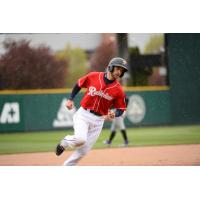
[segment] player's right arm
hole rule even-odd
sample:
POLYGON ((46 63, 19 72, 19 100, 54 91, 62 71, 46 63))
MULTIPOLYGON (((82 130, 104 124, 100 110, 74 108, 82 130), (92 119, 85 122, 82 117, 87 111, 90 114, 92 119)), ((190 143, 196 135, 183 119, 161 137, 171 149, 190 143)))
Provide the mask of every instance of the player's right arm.
POLYGON ((77 83, 72 90, 72 91, 69 98, 66 103, 66 107, 70 110, 74 107, 74 101, 73 101, 75 97, 81 89, 82 88, 78 86, 78 83, 77 83))
POLYGON ((68 99, 66 103, 66 107, 70 110, 74 107, 74 102, 72 100, 68 99))
POLYGON ((69 98, 66 103, 66 106, 69 110, 73 108, 74 106, 74 101, 73 101, 75 97, 81 89, 82 88, 87 88, 88 84, 88 77, 92 75, 93 74, 92 72, 82 77, 78 80, 76 84, 72 90, 72 91, 69 98))

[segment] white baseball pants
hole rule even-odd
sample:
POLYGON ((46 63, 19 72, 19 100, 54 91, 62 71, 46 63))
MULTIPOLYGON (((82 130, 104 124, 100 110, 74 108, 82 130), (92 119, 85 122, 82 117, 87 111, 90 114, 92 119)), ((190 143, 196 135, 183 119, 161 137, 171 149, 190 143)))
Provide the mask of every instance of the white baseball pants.
POLYGON ((122 116, 118 117, 117 117, 113 119, 111 126, 111 132, 116 131, 117 127, 118 128, 121 130, 125 130, 126 129, 124 121, 124 117, 122 116))
POLYGON ((84 109, 80 107, 73 117, 74 127, 74 135, 68 135, 61 141, 61 145, 65 148, 76 148, 76 149, 69 158, 65 161, 63 165, 67 166, 71 166, 76 165, 81 158, 90 150, 97 140, 102 130, 104 122, 104 120, 103 116, 97 116, 84 109))

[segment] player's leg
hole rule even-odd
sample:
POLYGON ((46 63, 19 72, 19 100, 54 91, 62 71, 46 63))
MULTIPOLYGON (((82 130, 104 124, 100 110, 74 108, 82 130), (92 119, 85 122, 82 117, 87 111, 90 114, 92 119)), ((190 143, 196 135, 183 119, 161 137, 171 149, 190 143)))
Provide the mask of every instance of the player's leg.
POLYGON ((116 131, 111 131, 111 133, 109 139, 107 140, 107 144, 111 144, 114 137, 115 137, 116 133, 116 131))
POLYGON ((65 136, 63 140, 57 145, 56 151, 56 155, 61 155, 65 149, 69 147, 72 148, 79 147, 83 145, 84 145, 87 140, 88 124, 86 120, 77 113, 76 113, 73 118, 74 126, 74 135, 69 135, 65 136))
POLYGON ((89 150, 87 152, 86 146, 84 145, 85 147, 82 146, 82 147, 76 149, 64 163, 63 165, 66 166, 75 166, 79 161, 89 150))
POLYGON ((124 139, 124 145, 127 146, 129 142, 128 143, 128 139, 126 129, 124 122, 124 118, 122 117, 120 117, 119 124, 123 139, 124 139))
POLYGON ((108 142, 110 145, 112 142, 112 141, 114 138, 116 134, 117 125, 117 121, 118 120, 114 119, 111 126, 111 132, 108 142))
POLYGON ((82 158, 88 153, 96 142, 101 132, 103 125, 103 120, 102 122, 94 125, 91 126, 93 127, 89 127, 89 130, 87 136, 87 142, 82 146, 74 151, 69 158, 65 161, 63 165, 66 166, 73 166, 77 164, 80 160, 82 158))
POLYGON ((124 145, 127 146, 129 142, 128 140, 127 133, 125 129, 121 130, 121 131, 124 141, 124 145))
POLYGON ((110 134, 109 139, 104 141, 104 144, 111 145, 112 141, 116 134, 116 130, 117 126, 116 119, 115 118, 112 122, 111 127, 110 131, 111 130, 110 134))

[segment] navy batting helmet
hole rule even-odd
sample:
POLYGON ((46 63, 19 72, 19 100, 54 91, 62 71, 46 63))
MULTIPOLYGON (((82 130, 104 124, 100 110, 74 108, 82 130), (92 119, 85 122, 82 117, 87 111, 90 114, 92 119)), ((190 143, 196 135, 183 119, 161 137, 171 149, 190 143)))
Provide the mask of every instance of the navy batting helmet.
POLYGON ((119 76, 122 77, 123 77, 124 73, 128 71, 128 66, 127 61, 122 58, 118 57, 114 57, 116 58, 111 59, 108 65, 108 71, 113 72, 115 66, 119 66, 123 68, 124 69, 121 75, 119 76))

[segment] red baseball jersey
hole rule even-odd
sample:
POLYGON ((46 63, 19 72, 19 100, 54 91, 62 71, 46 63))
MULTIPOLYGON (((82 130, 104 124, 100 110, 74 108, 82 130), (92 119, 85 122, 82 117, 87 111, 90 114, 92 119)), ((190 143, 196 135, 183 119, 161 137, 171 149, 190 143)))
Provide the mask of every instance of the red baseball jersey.
POLYGON ((78 86, 82 88, 87 88, 86 92, 82 100, 81 101, 81 106, 84 108, 92 110, 102 115, 106 115, 108 114, 108 110, 112 108, 113 107, 117 109, 126 110, 125 95, 122 88, 120 84, 117 80, 110 84, 106 84, 104 80, 104 72, 92 72, 78 80, 78 86))

